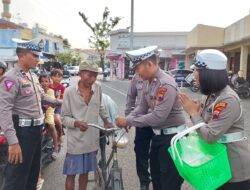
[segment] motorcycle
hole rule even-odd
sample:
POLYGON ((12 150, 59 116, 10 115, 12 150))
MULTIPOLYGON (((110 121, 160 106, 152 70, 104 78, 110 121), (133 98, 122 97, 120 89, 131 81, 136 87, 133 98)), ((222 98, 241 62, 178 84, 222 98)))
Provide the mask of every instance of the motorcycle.
POLYGON ((54 150, 53 146, 53 142, 52 137, 49 131, 49 126, 46 124, 44 124, 42 132, 42 136, 41 149, 41 168, 43 168, 50 163, 54 161, 52 158, 53 150, 54 150))
POLYGON ((68 71, 64 70, 63 73, 63 78, 61 82, 61 83, 66 89, 70 84, 70 73, 68 71))
POLYGON ((241 97, 245 98, 249 98, 250 96, 249 84, 243 77, 239 77, 236 73, 235 75, 232 71, 229 71, 228 74, 228 78, 229 86, 241 97))
POLYGON ((7 139, 4 135, 0 127, 0 190, 2 190, 4 185, 4 169, 7 163, 8 157, 8 146, 7 139))
POLYGON ((195 84, 195 77, 194 79, 193 73, 191 74, 189 74, 185 79, 189 85, 191 91, 193 92, 197 92, 201 89, 195 84))
POLYGON ((197 92, 201 89, 195 84, 195 80, 193 78, 192 81, 190 83, 190 88, 192 92, 197 92))
POLYGON ((245 82, 241 84, 237 83, 233 86, 233 90, 241 97, 245 98, 249 98, 250 96, 249 84, 246 80, 245 82))

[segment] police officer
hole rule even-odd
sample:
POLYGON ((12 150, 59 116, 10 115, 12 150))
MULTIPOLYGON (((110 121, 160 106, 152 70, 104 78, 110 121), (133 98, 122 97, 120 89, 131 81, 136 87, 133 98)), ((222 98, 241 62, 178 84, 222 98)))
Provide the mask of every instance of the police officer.
POLYGON ((178 94, 177 85, 173 77, 167 74, 158 67, 159 59, 158 53, 156 52, 157 46, 150 46, 148 47, 132 51, 126 53, 132 62, 137 74, 144 80, 146 80, 146 86, 143 90, 143 94, 139 105, 126 118, 120 117, 116 119, 117 126, 122 127, 131 126, 142 127, 149 126, 153 128, 154 135, 152 139, 150 154, 150 168, 154 190, 180 190, 183 180, 179 175, 167 150, 170 145, 170 140, 176 133, 185 129, 184 123, 186 122, 183 114, 183 110, 180 104, 177 94, 178 94), (148 113, 149 109, 153 110, 149 113, 148 113))
POLYGON ((3 76, 6 71, 7 67, 6 63, 5 62, 0 60, 0 78, 3 76))
POLYGON ((204 121, 207 125, 197 130, 198 134, 208 143, 214 143, 218 141, 225 144, 227 147, 228 155, 232 173, 232 177, 228 183, 219 188, 221 190, 250 190, 250 154, 249 143, 244 134, 245 128, 243 115, 239 97, 228 85, 228 78, 226 70, 227 58, 222 52, 214 49, 207 49, 201 51, 197 56, 194 64, 196 68, 194 75, 196 83, 200 88, 202 94, 204 95, 201 102, 191 100, 187 95, 183 94, 179 95, 184 108, 191 117, 193 124, 197 124, 204 121))
POLYGON ((17 43, 17 47, 16 52, 19 59, 17 65, 3 76, 0 81, 0 125, 2 128, 9 144, 8 155, 8 162, 5 171, 5 182, 4 190, 35 190, 36 188, 40 166, 41 142, 41 134, 44 121, 43 113, 41 107, 41 99, 48 103, 55 104, 59 103, 56 99, 52 99, 46 96, 42 90, 36 77, 29 72, 29 68, 36 68, 39 61, 39 55, 44 46, 44 42, 40 39, 36 39, 29 41, 24 41, 17 39, 12 40, 17 43))
MULTIPOLYGON (((150 179, 149 166, 149 153, 151 141, 153 134, 152 128, 151 127, 147 127, 139 128, 140 127, 136 128, 135 139, 134 141, 135 145, 134 149, 136 157, 136 166, 137 174, 139 178, 140 182, 140 190, 148 190, 149 188, 150 179)), ((139 104, 142 93, 143 85, 143 81, 139 76, 138 74, 135 74, 131 81, 131 83, 127 93, 127 99, 126 103, 125 116, 128 116, 135 107, 139 104)))

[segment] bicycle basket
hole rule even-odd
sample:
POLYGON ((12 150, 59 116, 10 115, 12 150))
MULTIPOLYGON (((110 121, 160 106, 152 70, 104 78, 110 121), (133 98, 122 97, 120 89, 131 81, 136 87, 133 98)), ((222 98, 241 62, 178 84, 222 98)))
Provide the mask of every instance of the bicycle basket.
POLYGON ((188 134, 193 129, 187 129, 188 132, 181 132, 184 134, 178 134, 173 138, 171 142, 171 146, 168 150, 180 175, 197 190, 212 190, 217 188, 227 182, 232 177, 228 158, 227 154, 227 150, 225 145, 218 143, 212 144, 208 144, 204 141, 195 133, 185 136, 184 135, 188 134))

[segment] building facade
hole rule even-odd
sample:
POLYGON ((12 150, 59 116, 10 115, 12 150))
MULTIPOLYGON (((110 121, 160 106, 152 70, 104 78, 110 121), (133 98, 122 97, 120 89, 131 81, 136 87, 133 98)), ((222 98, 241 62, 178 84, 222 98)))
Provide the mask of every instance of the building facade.
MULTIPOLYGON (((185 55, 183 52, 186 48, 187 32, 135 32, 133 35, 133 49, 143 48, 143 47, 152 45, 156 45, 159 47, 160 51, 161 64, 164 69, 168 70, 176 68, 182 65, 184 65, 185 55)), ((110 52, 107 56, 111 63, 112 68, 116 68, 115 72, 118 78, 123 79, 128 77, 130 70, 130 64, 129 60, 127 60, 124 53, 130 49, 130 34, 128 29, 121 29, 112 32, 110 36, 110 52)))
POLYGON ((187 40, 187 46, 185 51, 186 55, 185 59, 187 67, 191 65, 197 51, 204 49, 210 48, 214 48, 220 50, 225 53, 228 58, 228 67, 227 69, 232 71, 236 73, 240 70, 242 70, 246 79, 250 82, 250 14, 239 20, 225 28, 203 25, 197 25, 193 30, 188 33, 187 40))

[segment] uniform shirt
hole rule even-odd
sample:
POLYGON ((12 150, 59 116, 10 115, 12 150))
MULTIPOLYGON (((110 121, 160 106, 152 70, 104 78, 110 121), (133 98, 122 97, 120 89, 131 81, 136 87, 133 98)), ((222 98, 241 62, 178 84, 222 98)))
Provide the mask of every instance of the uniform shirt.
POLYGON ((0 124, 8 140, 8 144, 14 144, 19 142, 16 136, 16 132, 13 125, 12 115, 17 115, 21 118, 28 119, 35 119, 43 117, 43 113, 41 107, 41 99, 48 103, 54 103, 58 102, 54 99, 52 99, 45 94, 39 83, 38 78, 34 75, 32 75, 33 81, 26 76, 26 75, 17 64, 13 69, 9 70, 0 80, 0 124))
POLYGON ((129 126, 143 127, 144 126, 150 126, 156 129, 160 129, 170 127, 174 127, 185 124, 185 117, 184 119, 183 109, 179 101, 178 95, 178 88, 174 78, 167 74, 162 70, 158 69, 155 75, 155 78, 151 82, 146 80, 146 86, 143 90, 143 95, 141 96, 141 100, 139 106, 128 116, 126 118, 129 126), (148 112, 149 108, 152 111, 148 112))
MULTIPOLYGON (((201 111, 200 115, 195 116, 191 117, 193 124, 197 124, 204 121, 207 125, 197 130, 199 134, 206 142, 210 143, 214 143, 221 138, 223 134, 244 131, 244 121, 243 116, 241 113, 241 109, 240 100, 237 94, 228 86, 221 91, 208 97, 204 96, 201 102, 201 111)), ((242 141, 234 142, 230 143, 226 143, 229 159, 230 164, 233 178, 229 182, 238 182, 250 179, 250 151, 248 143, 249 141, 246 140, 242 141)))
POLYGON ((140 102, 141 97, 142 95, 143 83, 144 83, 142 79, 138 76, 140 75, 135 74, 131 81, 131 83, 127 93, 126 103, 125 116, 129 115, 132 110, 134 110, 135 106, 136 108, 140 102))
MULTIPOLYGON (((45 123, 49 124, 50 125, 55 125, 54 118, 54 112, 55 108, 51 107, 52 106, 45 105, 46 108, 44 109, 46 109, 45 114, 45 123)), ((46 93, 49 97, 54 98, 55 98, 54 93, 54 91, 53 90, 49 88, 46 93)))
POLYGON ((92 84, 92 96, 88 105, 85 102, 78 89, 78 82, 76 85, 68 87, 65 92, 63 100, 62 109, 62 119, 63 125, 67 126, 67 152, 71 154, 82 154, 92 152, 97 150, 99 146, 99 130, 92 127, 90 127, 84 132, 80 131, 80 129, 74 127, 74 122, 77 120, 91 124, 98 124, 98 117, 100 114, 101 118, 108 118, 107 114, 102 103, 102 93, 100 85, 96 83, 92 84))

